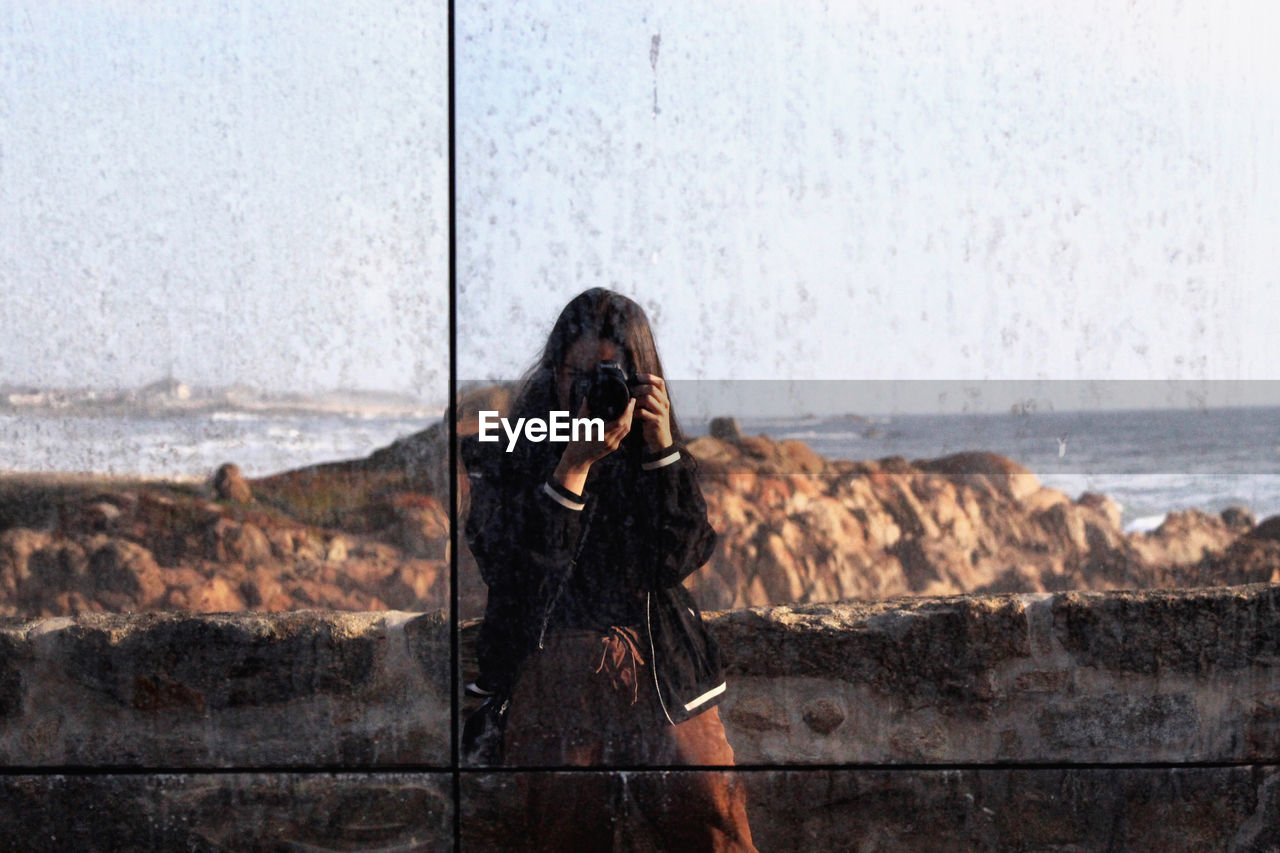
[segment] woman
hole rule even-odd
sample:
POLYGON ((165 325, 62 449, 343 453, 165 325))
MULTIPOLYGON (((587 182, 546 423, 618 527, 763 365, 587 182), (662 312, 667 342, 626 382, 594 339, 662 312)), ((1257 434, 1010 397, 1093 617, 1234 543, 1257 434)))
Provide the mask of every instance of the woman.
MULTIPOLYGON (((554 409, 590 418, 587 390, 604 364, 617 366, 631 381, 631 399, 599 434, 559 443, 522 440, 508 453, 505 444, 470 443, 464 450, 471 483, 471 509, 465 532, 489 590, 485 618, 477 644, 481 675, 476 688, 509 700, 503 761, 515 767, 676 765, 733 766, 717 707, 725 689, 717 653, 681 581, 709 559, 716 539, 671 404, 649 324, 639 304, 598 287, 578 295, 561 313, 537 363, 526 377, 507 418, 547 418, 554 409)), ((531 847, 605 850, 643 824, 672 850, 753 850, 742 788, 729 773, 708 772, 632 775, 621 790, 602 790, 617 778, 604 774, 530 774, 531 847), (636 823, 621 814, 634 808, 636 823)))

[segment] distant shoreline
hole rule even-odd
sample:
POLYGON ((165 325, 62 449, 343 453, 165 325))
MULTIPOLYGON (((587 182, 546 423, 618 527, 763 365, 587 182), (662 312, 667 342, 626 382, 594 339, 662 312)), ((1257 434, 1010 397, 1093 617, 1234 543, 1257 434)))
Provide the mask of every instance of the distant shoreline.
POLYGON ((197 388, 169 379, 137 389, 115 390, 85 389, 51 389, 0 387, 0 414, 54 417, 137 417, 141 418, 205 416, 220 412, 253 414, 279 417, 327 415, 343 415, 357 417, 409 417, 440 418, 445 410, 443 406, 431 406, 412 396, 391 392, 355 390, 337 390, 312 394, 274 394, 243 387, 215 388, 197 388))
POLYGON ((258 406, 230 405, 203 401, 192 405, 172 405, 107 404, 92 406, 82 405, 62 407, 56 406, 15 406, 0 404, 0 416, 25 416, 91 418, 131 418, 199 417, 220 414, 248 414, 269 417, 292 417, 325 416, 357 418, 407 418, 438 419, 444 414, 440 408, 399 407, 391 406, 354 409, 338 405, 262 405, 258 406))

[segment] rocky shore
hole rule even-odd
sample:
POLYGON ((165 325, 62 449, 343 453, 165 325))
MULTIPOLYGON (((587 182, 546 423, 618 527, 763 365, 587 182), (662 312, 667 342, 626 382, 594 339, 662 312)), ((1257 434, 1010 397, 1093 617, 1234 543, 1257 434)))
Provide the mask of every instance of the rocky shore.
MULTIPOLYGON (((860 462, 824 459, 803 443, 740 435, 728 420, 690 444, 719 541, 713 558, 688 581, 705 609, 925 595, 1237 585, 1280 579, 1280 517, 1257 524, 1248 509, 1232 508, 1215 517, 1193 509, 1172 513, 1151 533, 1124 533, 1117 505, 1103 494, 1070 495, 1043 487, 1031 472, 1007 458, 979 451, 930 460, 885 459, 860 462)), ((232 464, 223 467, 207 485, 18 475, 0 478, 0 615, 31 617, 138 611, 429 610, 448 605, 448 453, 443 422, 367 456, 246 481, 232 464)), ((479 615, 486 592, 465 546, 459 555, 461 616, 479 615)), ((505 391, 487 388, 460 403, 460 434, 467 440, 478 408, 504 409, 505 391)), ((465 476, 460 479, 462 511, 466 512, 465 476)))
POLYGON ((1086 493, 1075 498, 1042 486, 1030 471, 1008 458, 978 451, 929 460, 832 461, 821 457, 801 442, 730 436, 697 438, 689 447, 698 462, 711 520, 721 537, 710 565, 690 580, 705 608, 720 609, 787 603, 883 598, 906 595, 1132 589, 1230 585, 1280 580, 1280 517, 1257 525, 1247 508, 1231 508, 1216 517, 1194 509, 1171 512, 1159 528, 1149 533, 1123 533, 1119 506, 1105 495, 1086 493))
POLYGON ((0 478, 0 616, 55 616, 99 612, 177 611, 214 612, 316 609, 352 611, 387 610, 426 611, 448 601, 448 519, 432 484, 404 469, 381 471, 379 461, 361 460, 286 473, 248 484, 228 465, 209 486, 156 482, 127 482, 82 478, 0 478))

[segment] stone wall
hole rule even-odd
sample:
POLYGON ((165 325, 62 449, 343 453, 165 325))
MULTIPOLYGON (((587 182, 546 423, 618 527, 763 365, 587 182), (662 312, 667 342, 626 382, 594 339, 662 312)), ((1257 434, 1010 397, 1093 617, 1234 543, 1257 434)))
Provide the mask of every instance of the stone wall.
MULTIPOLYGON (((1259 585, 1202 590, 973 596, 743 610, 712 615, 709 622, 730 656, 731 692, 721 709, 749 792, 753 831, 762 849, 980 849, 1057 847, 1147 849, 1194 847, 1263 849, 1280 843, 1280 587, 1259 585)), ((34 848, 180 847, 184 849, 437 849, 450 845, 454 830, 449 732, 448 623, 438 615, 305 613, 286 614, 93 616, 0 624, 0 834, 28 839, 34 848)), ((460 835, 472 850, 520 837, 517 774, 467 767, 460 774, 460 835)), ((600 772, 620 784, 644 770, 600 772)), ((461 634, 465 669, 475 625, 461 634)))
POLYGON ((1100 763, 1267 762, 1280 755, 1280 586, 1257 586, 1134 593, 1070 593, 899 600, 871 605, 815 605, 729 612, 716 621, 717 634, 733 654, 734 691, 724 710, 741 760, 752 763, 1100 763))

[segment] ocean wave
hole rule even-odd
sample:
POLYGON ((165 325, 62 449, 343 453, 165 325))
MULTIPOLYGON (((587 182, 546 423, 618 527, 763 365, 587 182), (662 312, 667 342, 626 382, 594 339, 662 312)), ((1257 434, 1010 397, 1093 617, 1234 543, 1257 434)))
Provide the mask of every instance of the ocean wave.
POLYGON ((213 411, 209 416, 210 420, 222 422, 258 422, 266 419, 262 414, 235 410, 223 411, 225 410, 213 411))
POLYGON ((1123 532, 1127 534, 1136 532, 1147 533, 1154 531, 1164 522, 1168 514, 1159 514, 1161 515, 1144 516, 1134 519, 1126 523, 1123 528, 1123 532))
POLYGON ((777 440, 797 439, 807 441, 860 441, 864 439, 864 433, 852 431, 828 431, 806 430, 781 433, 776 436, 777 440))
POLYGON ((1255 516, 1258 523, 1259 523, 1275 516, 1280 516, 1280 505, 1269 505, 1266 510, 1255 510, 1255 516))

